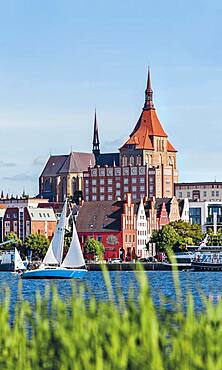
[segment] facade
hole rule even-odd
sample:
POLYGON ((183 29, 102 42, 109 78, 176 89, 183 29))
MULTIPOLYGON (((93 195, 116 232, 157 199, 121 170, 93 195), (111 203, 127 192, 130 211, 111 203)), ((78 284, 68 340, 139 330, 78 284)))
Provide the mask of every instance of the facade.
POLYGON ((136 253, 136 218, 134 209, 134 205, 131 201, 131 197, 129 194, 127 201, 104 201, 84 202, 78 213, 76 226, 82 248, 82 250, 87 239, 91 237, 103 243, 105 250, 104 256, 106 260, 116 258, 131 259, 135 257, 136 253))
POLYGON ((148 257, 149 253, 147 249, 147 243, 148 239, 147 238, 148 226, 146 216, 143 199, 141 197, 141 201, 138 207, 136 218, 136 222, 137 240, 137 256, 141 258, 148 257))
POLYGON ((49 207, 47 208, 41 208, 40 205, 43 200, 34 198, 32 199, 22 199, 0 200, 5 203, 0 205, 5 207, 0 209, 0 228, 1 239, 3 240, 6 235, 10 233, 14 233, 23 241, 29 234, 33 233, 37 233, 45 236, 51 239, 54 234, 57 222, 57 220, 53 209, 49 207))
POLYGON ((197 182, 183 183, 179 183, 175 184, 175 196, 179 199, 183 199, 187 198, 191 201, 222 201, 222 182, 218 182, 214 181, 215 182, 197 182))
POLYGON ((156 198, 154 197, 150 200, 146 201, 145 205, 145 209, 147 220, 147 237, 149 241, 154 230, 160 230, 164 226, 174 221, 178 221, 181 219, 179 205, 178 201, 175 197, 169 198, 156 198))
POLYGON ((118 198, 125 199, 127 192, 131 192, 134 201, 139 201, 141 197, 146 197, 151 198, 155 196, 159 198, 166 197, 172 197, 174 194, 174 185, 178 180, 178 174, 176 160, 176 150, 170 142, 158 118, 153 102, 153 92, 151 87, 150 72, 149 70, 148 75, 147 87, 145 91, 145 103, 139 119, 134 129, 129 138, 120 149, 119 155, 116 153, 104 155, 100 155, 99 144, 98 126, 96 119, 94 126, 93 152, 96 159, 96 165, 88 168, 83 175, 84 186, 83 187, 84 191, 83 198, 88 201, 109 200, 114 200, 118 198))
POLYGON ((114 167, 109 167, 107 166, 103 168, 99 167, 91 168, 86 172, 85 171, 83 176, 84 184, 84 198, 86 201, 111 200, 115 200, 119 198, 126 199, 127 193, 131 192, 133 201, 137 201, 145 197, 148 192, 150 198, 154 195, 155 179, 155 170, 147 167, 148 166, 140 166, 114 167))
POLYGON ((190 221, 191 223, 201 225, 202 229, 203 232, 207 232, 209 228, 213 229, 214 227, 214 213, 216 216, 216 224, 217 230, 222 228, 222 202, 218 201, 214 201, 208 202, 209 201, 191 202, 193 201, 189 202, 189 213, 190 221))
POLYGON ((89 166, 94 166, 95 162, 95 157, 93 153, 85 153, 73 152, 68 155, 58 155, 50 156, 41 175, 39 179, 39 197, 47 198, 53 202, 64 202, 66 197, 72 197, 77 203, 82 196, 83 176, 83 172, 87 170, 89 166))

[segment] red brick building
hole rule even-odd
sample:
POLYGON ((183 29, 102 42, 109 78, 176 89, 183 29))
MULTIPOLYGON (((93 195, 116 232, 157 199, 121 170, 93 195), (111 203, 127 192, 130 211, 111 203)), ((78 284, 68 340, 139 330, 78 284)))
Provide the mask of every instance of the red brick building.
POLYGON ((107 155, 100 154, 100 146, 97 121, 95 121, 94 129, 93 150, 96 160, 96 164, 83 173, 83 196, 86 201, 110 200, 114 200, 118 198, 125 199, 128 192, 132 192, 132 200, 139 201, 141 197, 146 197, 151 198, 155 196, 159 198, 166 197, 172 197, 174 194, 174 185, 178 180, 178 174, 176 162, 176 155, 177 151, 169 141, 168 136, 164 130, 156 112, 153 101, 153 91, 151 87, 150 70, 148 74, 147 86, 145 92, 145 103, 141 114, 129 138, 120 149, 118 161, 116 159, 116 153, 107 155))
POLYGON ((131 200, 131 195, 129 194, 126 201, 104 201, 84 202, 83 206, 80 208, 77 219, 77 230, 82 248, 84 248, 84 245, 87 239, 91 237, 103 243, 105 250, 105 259, 110 259, 123 257, 124 258, 131 259, 135 257, 136 253, 136 227, 134 205, 131 200))
POLYGON ((51 239, 54 234, 57 222, 57 220, 53 208, 49 207, 45 208, 40 207, 41 203, 44 204, 42 199, 32 198, 34 199, 17 199, 1 200, 1 207, 5 206, 1 210, 0 236, 2 240, 6 235, 10 233, 15 233, 24 242, 25 237, 32 233, 37 233, 45 236, 51 239))

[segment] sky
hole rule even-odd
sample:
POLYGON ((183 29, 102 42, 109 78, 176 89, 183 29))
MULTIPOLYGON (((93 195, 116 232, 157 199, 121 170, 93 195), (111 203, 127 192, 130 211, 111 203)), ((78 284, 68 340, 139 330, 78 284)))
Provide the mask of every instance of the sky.
POLYGON ((94 111, 96 106, 102 151, 115 151, 128 137, 136 123, 144 103, 144 93, 147 75, 147 66, 150 65, 155 107, 161 122, 171 141, 178 151, 178 165, 180 181, 222 181, 222 148, 221 144, 222 134, 222 5, 221 1, 195 0, 180 1, 118 0, 107 1, 43 0, 0 0, 0 187, 5 193, 21 194, 23 189, 32 196, 38 193, 38 178, 50 154, 68 154, 70 150, 87 152, 91 150, 94 111))

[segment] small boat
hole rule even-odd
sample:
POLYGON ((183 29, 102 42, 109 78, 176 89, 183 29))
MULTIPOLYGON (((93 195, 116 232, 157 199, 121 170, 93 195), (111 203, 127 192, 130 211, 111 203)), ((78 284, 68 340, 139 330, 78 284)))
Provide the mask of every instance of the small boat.
POLYGON ((192 261, 191 265, 193 270, 196 271, 222 271, 222 247, 220 246, 201 246, 199 249, 198 253, 196 253, 196 259, 192 261))
POLYGON ((27 271, 22 275, 22 279, 65 279, 82 278, 87 271, 79 240, 76 229, 74 220, 72 220, 73 231, 72 234, 72 238, 69 249, 64 259, 63 258, 64 241, 65 229, 67 221, 67 199, 64 204, 63 210, 54 235, 47 252, 43 262, 38 269, 27 271))
POLYGON ((23 262, 19 253, 16 247, 15 246, 14 261, 14 272, 19 273, 20 273, 25 270, 28 268, 26 267, 24 262, 23 262))

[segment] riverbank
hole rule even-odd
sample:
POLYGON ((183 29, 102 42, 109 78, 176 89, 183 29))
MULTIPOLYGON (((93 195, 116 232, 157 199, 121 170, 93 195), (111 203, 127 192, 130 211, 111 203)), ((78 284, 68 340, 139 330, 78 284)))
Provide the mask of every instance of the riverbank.
MULTIPOLYGON (((136 263, 124 262, 122 263, 107 263, 103 264, 95 263, 91 263, 87 264, 87 267, 89 271, 101 271, 102 267, 105 266, 108 271, 138 271, 142 268, 146 271, 171 271, 173 266, 164 264, 162 262, 148 263, 136 263)), ((191 269, 191 266, 183 266, 179 265, 180 266, 177 266, 178 270, 184 270, 191 269)))

